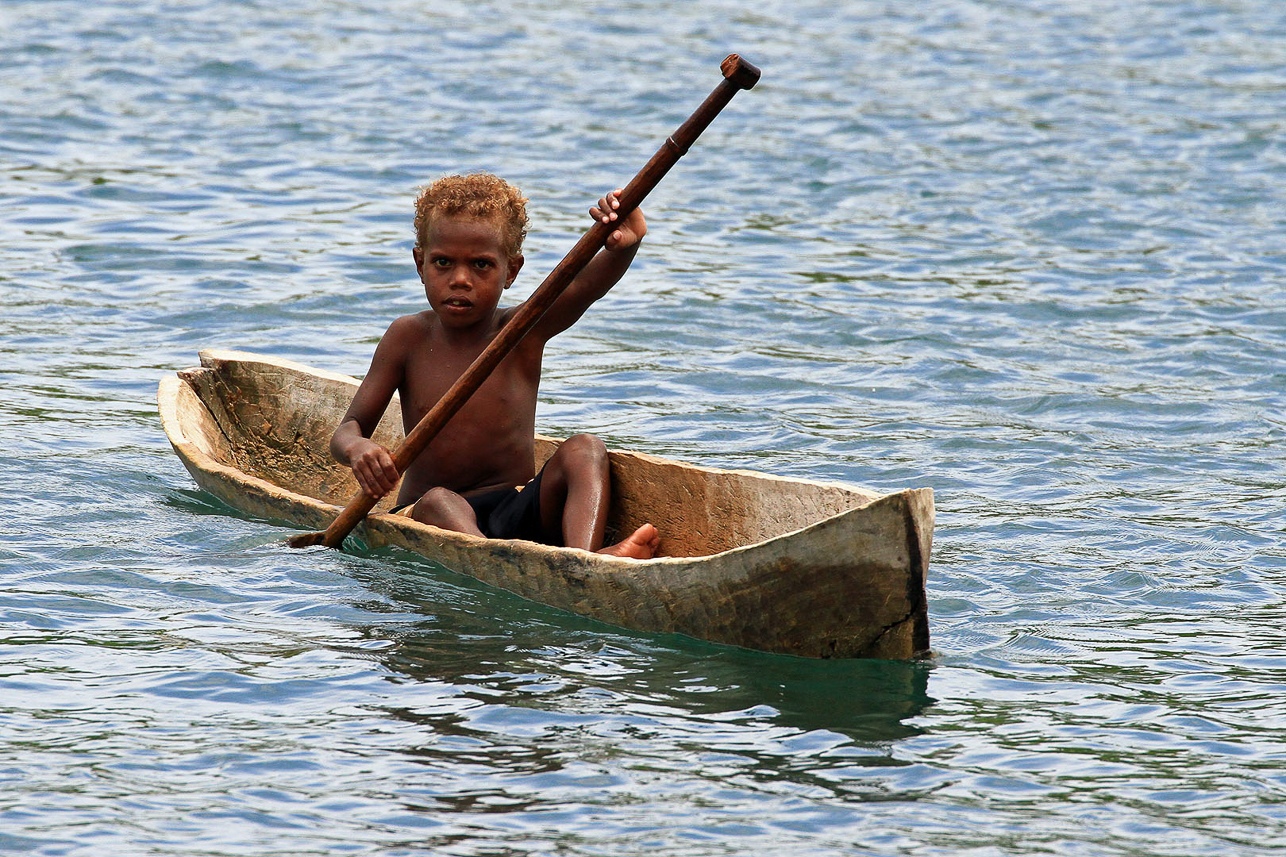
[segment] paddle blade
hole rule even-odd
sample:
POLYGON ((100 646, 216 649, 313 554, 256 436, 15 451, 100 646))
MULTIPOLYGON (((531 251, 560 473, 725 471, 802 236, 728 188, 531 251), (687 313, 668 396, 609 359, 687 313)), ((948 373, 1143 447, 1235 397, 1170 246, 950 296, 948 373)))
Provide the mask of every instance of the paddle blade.
POLYGON ((287 542, 291 548, 304 548, 313 546, 323 544, 326 534, 325 532, 311 532, 293 536, 288 539, 287 542))

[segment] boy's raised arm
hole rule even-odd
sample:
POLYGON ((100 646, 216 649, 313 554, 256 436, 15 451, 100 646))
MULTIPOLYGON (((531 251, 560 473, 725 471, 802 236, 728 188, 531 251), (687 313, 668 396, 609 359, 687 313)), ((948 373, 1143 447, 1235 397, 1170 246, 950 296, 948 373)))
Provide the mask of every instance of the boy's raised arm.
MULTIPOLYGON (((647 232, 647 225, 641 209, 635 208, 618 226, 607 239, 604 249, 598 252, 548 310, 531 332, 540 339, 546 340, 567 329, 578 320, 593 303, 603 296, 619 281, 634 259, 640 242, 647 232)), ((589 211, 593 219, 606 223, 617 221, 621 188, 607 193, 589 211)))

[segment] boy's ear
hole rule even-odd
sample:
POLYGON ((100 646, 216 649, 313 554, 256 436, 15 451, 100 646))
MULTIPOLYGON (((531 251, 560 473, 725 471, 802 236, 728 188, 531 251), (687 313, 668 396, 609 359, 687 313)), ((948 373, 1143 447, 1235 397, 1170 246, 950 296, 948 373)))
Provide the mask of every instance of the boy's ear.
POLYGON ((510 287, 516 278, 523 265, 525 259, 522 254, 518 254, 509 258, 508 267, 508 277, 505 286, 506 289, 510 287))
POLYGON ((423 249, 417 246, 413 248, 413 257, 417 273, 421 275, 423 260, 423 249))

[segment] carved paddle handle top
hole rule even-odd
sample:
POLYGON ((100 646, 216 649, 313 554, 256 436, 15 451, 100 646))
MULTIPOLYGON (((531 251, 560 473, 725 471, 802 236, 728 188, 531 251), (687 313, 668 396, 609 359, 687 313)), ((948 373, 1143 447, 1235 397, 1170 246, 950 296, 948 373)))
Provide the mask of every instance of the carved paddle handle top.
MULTIPOLYGON (((392 456, 399 473, 404 471, 543 315, 574 278, 602 247, 617 224, 598 221, 592 226, 514 314, 493 340, 411 431, 392 456)), ((618 222, 624 220, 638 205, 739 91, 753 87, 761 75, 758 68, 732 53, 720 64, 724 78, 696 111, 675 131, 619 195, 618 222)), ((359 491, 324 533, 308 533, 295 536, 288 540, 292 547, 305 547, 320 544, 339 548, 347 534, 373 509, 377 499, 359 491)))
POLYGON ((749 90, 755 86, 761 75, 760 69, 734 53, 725 58, 721 65, 721 70, 725 78, 741 89, 749 90))

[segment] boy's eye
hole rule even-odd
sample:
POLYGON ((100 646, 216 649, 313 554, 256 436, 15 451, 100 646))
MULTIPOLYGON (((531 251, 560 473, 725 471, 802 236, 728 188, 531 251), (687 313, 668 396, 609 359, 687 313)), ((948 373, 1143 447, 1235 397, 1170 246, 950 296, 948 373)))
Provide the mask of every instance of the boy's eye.
POLYGON ((483 268, 487 268, 491 266, 490 260, 480 259, 474 261, 474 266, 481 269, 483 268))
POLYGON ((433 265, 440 267, 446 267, 450 265, 450 260, 442 257, 436 257, 431 260, 433 265))

